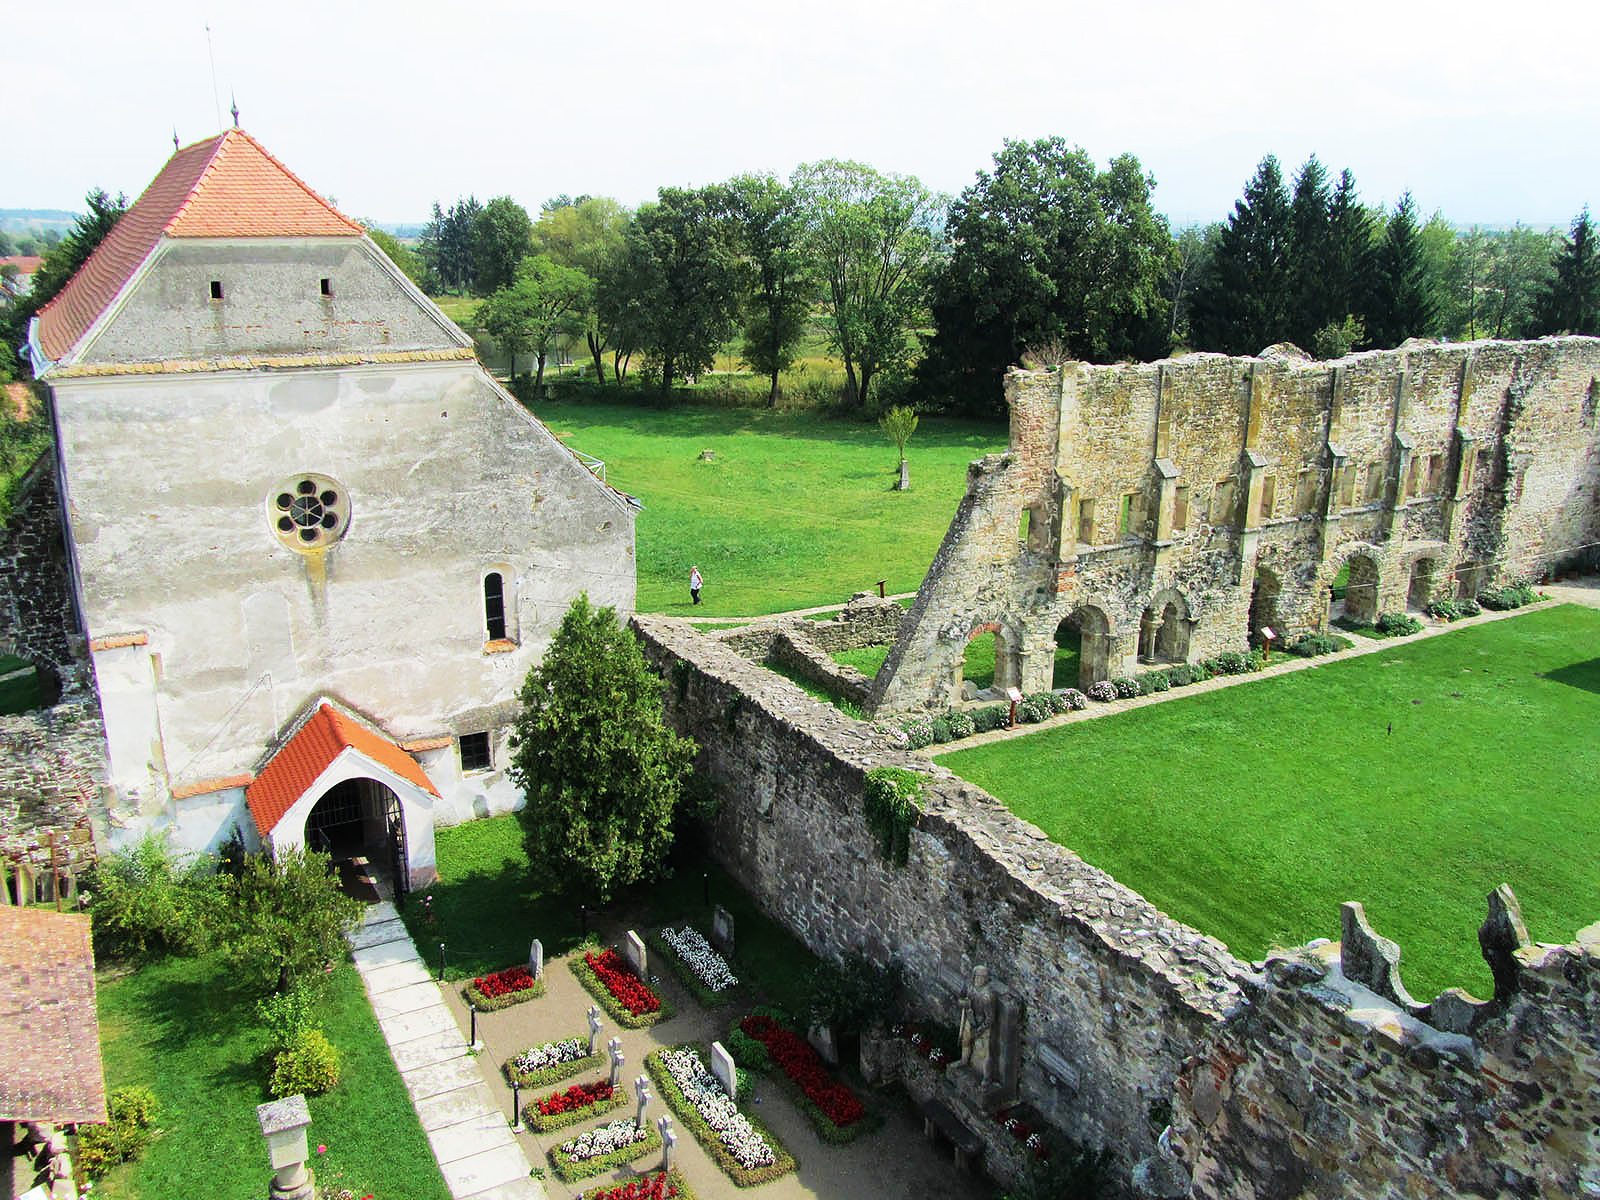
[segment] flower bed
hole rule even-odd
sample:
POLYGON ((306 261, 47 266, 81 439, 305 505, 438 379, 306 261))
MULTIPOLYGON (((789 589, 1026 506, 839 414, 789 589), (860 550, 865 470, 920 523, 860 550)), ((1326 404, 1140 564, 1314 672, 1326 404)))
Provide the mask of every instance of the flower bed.
POLYGON ((629 969, 615 949, 608 949, 599 955, 587 951, 581 958, 568 959, 569 967, 579 981, 600 1003, 619 1025, 634 1029, 645 1028, 671 1016, 671 1011, 658 995, 629 969))
POLYGON ((1035 1129, 1021 1114, 1019 1106, 1000 1110, 995 1116, 995 1120, 1007 1132, 1037 1158, 1044 1159, 1049 1156, 1049 1145, 1042 1132, 1035 1129))
POLYGON ((604 1078, 591 1083, 577 1084, 539 1098, 522 1109, 525 1123, 540 1133, 547 1133, 617 1109, 627 1103, 628 1098, 624 1087, 614 1087, 604 1078))
POLYGON ((634 1161, 662 1148, 661 1136, 654 1124, 647 1119, 641 1128, 632 1117, 625 1117, 587 1131, 564 1143, 550 1148, 547 1156, 556 1175, 564 1182, 572 1182, 604 1172, 621 1163, 634 1161))
POLYGON ((663 1100, 737 1186, 754 1186, 778 1178, 795 1168, 794 1159, 771 1132, 758 1121, 743 1114, 701 1060, 695 1045, 687 1044, 653 1052, 646 1057, 646 1069, 657 1084, 663 1100))
POLYGON ((764 1044, 771 1059, 801 1092, 803 1109, 821 1137, 829 1142, 842 1143, 852 1140, 869 1127, 864 1106, 850 1088, 831 1077, 815 1049, 796 1033, 767 1014, 757 1012, 739 1021, 738 1030, 764 1044))
POLYGON ((526 965, 518 965, 474 979, 462 989, 464 998, 481 1012, 496 1011, 525 1001, 542 997, 545 993, 545 986, 542 980, 535 978, 526 965))
POLYGON ((641 1176, 619 1185, 603 1185, 583 1194, 583 1200, 695 1200, 695 1195, 679 1171, 675 1168, 669 1171, 658 1171, 652 1174, 641 1176))
POLYGON ((738 982, 728 963, 698 931, 687 925, 680 932, 667 926, 650 938, 650 944, 671 968, 688 991, 705 1007, 714 1007, 728 1002, 738 982))
POLYGON ((603 1060, 600 1054, 589 1055, 586 1039, 574 1036, 533 1047, 507 1061, 504 1068, 507 1079, 523 1086, 536 1087, 554 1083, 580 1073, 603 1060))
POLYGON ((914 1024, 897 1023, 890 1028, 889 1032, 892 1037, 906 1041, 916 1055, 935 1071, 943 1071, 953 1062, 959 1060, 959 1047, 958 1036, 953 1030, 937 1029, 928 1032, 914 1024))

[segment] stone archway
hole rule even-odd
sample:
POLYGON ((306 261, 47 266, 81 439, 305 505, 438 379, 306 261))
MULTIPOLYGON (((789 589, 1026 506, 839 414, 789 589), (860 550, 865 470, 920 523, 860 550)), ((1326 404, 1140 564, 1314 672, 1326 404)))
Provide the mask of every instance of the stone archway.
POLYGON ((393 789, 371 777, 352 777, 333 784, 315 801, 304 821, 304 845, 331 856, 345 890, 362 899, 395 898, 398 879, 400 895, 407 889, 410 874, 401 801, 393 789))
POLYGON ((1347 620, 1361 624, 1372 624, 1377 620, 1379 604, 1379 569, 1375 559, 1364 553, 1356 553, 1347 560, 1348 574, 1342 614, 1347 620))
POLYGON ((988 622, 974 627, 968 635, 963 657, 956 664, 956 694, 968 698, 966 692, 1004 691, 1007 687, 1020 687, 1021 662, 1020 649, 1016 639, 999 622, 988 622))
POLYGON ((1084 690, 1094 683, 1112 678, 1111 659, 1112 639, 1109 619, 1099 606, 1086 604, 1078 607, 1058 625, 1056 639, 1058 646, 1062 644, 1063 630, 1075 632, 1078 643, 1078 666, 1076 686, 1084 690))
POLYGON ((1407 608, 1425 611, 1433 599, 1437 560, 1431 557, 1421 557, 1412 564, 1407 597, 1407 608))
POLYGON ((1191 631, 1194 623, 1191 619, 1188 605, 1181 593, 1169 588, 1157 594, 1142 614, 1138 650, 1139 660, 1150 663, 1179 663, 1187 661, 1191 631))
POLYGON ((1281 580, 1275 572, 1265 567, 1258 567, 1255 574, 1248 620, 1248 642, 1253 646, 1261 644, 1265 639, 1263 630, 1271 628, 1275 638, 1282 638, 1281 622, 1278 613, 1278 601, 1282 589, 1281 580))

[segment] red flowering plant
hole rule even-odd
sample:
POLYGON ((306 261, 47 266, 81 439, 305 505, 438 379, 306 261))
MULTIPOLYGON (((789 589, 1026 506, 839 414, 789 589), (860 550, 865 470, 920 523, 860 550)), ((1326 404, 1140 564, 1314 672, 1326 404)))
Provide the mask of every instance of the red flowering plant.
POLYGON ((527 965, 518 965, 473 979, 463 990, 464 997, 480 1011, 493 1011, 543 996, 545 989, 543 981, 534 977, 527 965))
POLYGON ((538 1098, 524 1109, 524 1120, 539 1132, 547 1132, 585 1120, 592 1116, 607 1112, 626 1103, 627 1097, 623 1089, 612 1086, 606 1079, 573 1085, 538 1098))
POLYGON ((644 1174, 623 1184, 613 1186, 604 1185, 584 1194, 583 1200, 694 1200, 693 1196, 677 1169, 644 1174))
POLYGON ((850 1129, 863 1119, 866 1109, 849 1087, 834 1080, 829 1074, 816 1050, 807 1042, 767 1013, 758 1012, 742 1019, 737 1027, 744 1033, 762 1043, 771 1059, 800 1090, 811 1110, 827 1124, 814 1123, 823 1136, 849 1130, 849 1137, 860 1131, 850 1129))
POLYGON ((959 1058, 955 1035, 949 1030, 936 1026, 926 1030, 919 1025, 908 1023, 898 1023, 890 1027, 891 1036, 906 1041, 916 1056, 936 1071, 942 1071, 959 1058))
POLYGON ((575 974, 584 985, 601 1003, 618 1023, 629 1028, 643 1028, 667 1017, 670 1013, 657 993, 631 970, 613 947, 600 953, 586 952, 581 961, 570 960, 575 974))

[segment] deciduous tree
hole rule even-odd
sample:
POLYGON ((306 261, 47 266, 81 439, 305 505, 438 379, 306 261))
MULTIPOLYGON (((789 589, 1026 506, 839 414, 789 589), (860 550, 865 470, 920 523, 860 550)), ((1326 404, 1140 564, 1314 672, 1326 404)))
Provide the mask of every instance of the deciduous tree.
POLYGON ((779 374, 794 362, 794 350, 806 329, 814 287, 803 247, 805 224, 799 194, 771 175, 735 177, 727 186, 727 200, 739 251, 746 263, 749 288, 745 306, 742 347, 743 360, 752 370, 769 378, 768 408, 777 404, 779 374))
MULTIPOLYGON (((573 201, 564 196, 546 204, 533 228, 533 243, 535 251, 561 266, 577 268, 599 283, 622 251, 624 234, 632 214, 615 199, 601 196, 585 196, 573 201)), ((602 315, 601 306, 597 301, 585 316, 584 337, 599 382, 605 379, 604 353, 609 349, 616 350, 617 333, 602 315)))
POLYGON ((340 892, 328 856, 309 849, 295 847, 277 850, 273 856, 248 855, 238 876, 219 875, 224 900, 222 921, 225 927, 218 938, 237 977, 263 989, 285 992, 320 973, 326 963, 340 960, 346 949, 345 934, 361 921, 361 904, 340 892))
POLYGON ((897 446, 899 461, 899 476, 894 490, 909 490, 909 473, 905 447, 918 425, 918 415, 912 408, 896 405, 880 418, 880 427, 897 446))
POLYGON ((472 287, 476 294, 486 296, 513 283, 521 262, 531 251, 532 223, 525 209, 509 196, 500 196, 490 200, 474 218, 471 235, 471 249, 473 269, 472 287))
POLYGON ((512 372, 515 376, 515 355, 530 350, 536 357, 535 395, 542 395, 542 379, 548 353, 553 340, 560 335, 576 335, 583 327, 585 316, 593 307, 595 282, 581 270, 558 265, 543 256, 529 256, 520 264, 514 284, 496 291, 479 309, 478 320, 512 358, 512 372))
POLYGON ((534 859, 548 881, 581 894, 609 898, 617 889, 652 875, 661 866, 671 845, 673 812, 688 774, 696 745, 668 730, 662 722, 662 679, 649 670, 633 632, 620 626, 613 608, 596 608, 581 594, 568 610, 541 660, 530 672, 519 694, 521 709, 515 721, 511 777, 527 797, 522 817, 534 859))

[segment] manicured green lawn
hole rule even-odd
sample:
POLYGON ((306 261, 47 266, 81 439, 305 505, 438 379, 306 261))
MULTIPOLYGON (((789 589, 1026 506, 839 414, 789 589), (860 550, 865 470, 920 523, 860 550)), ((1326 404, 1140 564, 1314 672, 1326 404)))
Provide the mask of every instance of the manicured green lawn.
POLYGON ((18 714, 40 707, 44 703, 37 672, 30 663, 14 655, 0 655, 0 677, 18 673, 14 678, 0 680, 0 715, 18 714))
POLYGON ((913 591, 919 586, 964 492, 967 463, 1008 443, 1004 426, 924 418, 908 447, 912 489, 896 493, 897 451, 875 424, 848 422, 811 413, 704 407, 664 410, 635 405, 546 401, 533 410, 567 445, 606 461, 607 482, 640 498, 645 507, 636 520, 639 611, 704 616, 757 614, 837 603, 885 578, 889 592, 913 591), (701 607, 692 608, 687 583, 692 565, 699 565, 705 581, 701 607), (703 450, 713 451, 713 462, 698 460, 703 450))
POLYGON ((1456 984, 1483 998, 1493 990, 1476 942, 1486 894, 1502 881, 1513 886, 1534 940, 1562 942, 1600 916, 1600 851, 1593 835, 1600 768, 1600 611, 1565 605, 1417 642, 1392 644, 1368 656, 1215 692, 1204 693, 1007 742, 941 755, 939 762, 1000 797, 1016 812, 1182 921, 1218 937, 1244 958, 1258 958, 1270 947, 1339 936, 1339 902, 1360 899, 1378 932, 1401 943, 1407 985, 1422 1000, 1456 984))
MULTIPOLYGON (((103 976, 96 990, 107 1088, 141 1083, 154 1089, 161 1107, 156 1124, 162 1131, 138 1161, 113 1170, 92 1194, 132 1200, 259 1200, 271 1175, 255 1107, 271 1099, 265 1088, 267 1042, 254 1013, 255 997, 235 990, 217 954, 192 959, 170 958, 117 978, 103 976)), ((338 1171, 358 1195, 448 1200, 449 1196, 354 969, 344 964, 333 973, 320 1019, 341 1058, 341 1081, 329 1095, 310 1098, 309 1144, 329 1148, 314 1164, 320 1182, 331 1183, 338 1171)))
MULTIPOLYGON (((437 942, 447 944, 447 978, 460 980, 527 960, 530 939, 540 937, 547 956, 566 953, 581 943, 579 897, 543 892, 533 881, 521 824, 514 813, 436 831, 436 851, 440 880, 425 892, 413 893, 402 915, 430 967, 437 967, 437 942), (423 896, 432 895, 433 921, 423 918, 423 896)), ((702 933, 710 933, 710 911, 705 896, 727 908, 736 920, 737 971, 774 1002, 793 1011, 803 1008, 806 976, 817 961, 807 949, 764 914, 721 868, 688 845, 675 848, 666 877, 628 890, 603 909, 588 914, 588 930, 605 934, 633 925, 641 930, 691 921, 702 933)))

